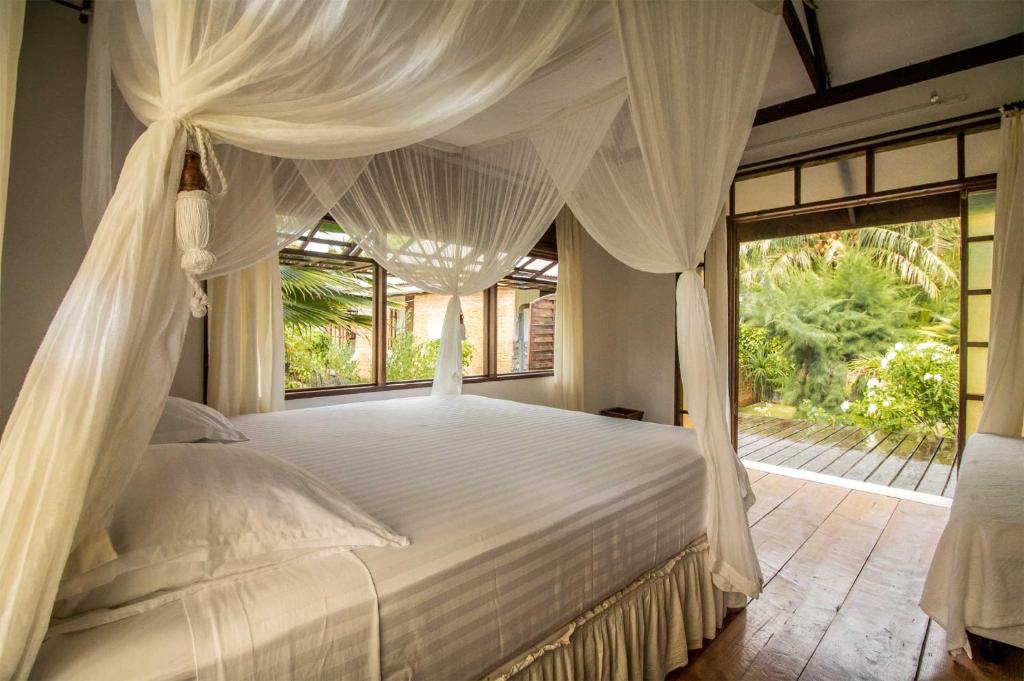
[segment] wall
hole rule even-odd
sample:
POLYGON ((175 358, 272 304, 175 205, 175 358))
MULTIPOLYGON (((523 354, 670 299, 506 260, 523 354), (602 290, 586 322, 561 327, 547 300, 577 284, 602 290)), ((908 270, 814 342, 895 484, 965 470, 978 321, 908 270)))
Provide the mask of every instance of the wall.
MULTIPOLYGON (((26 10, 23 44, 20 58, 12 138, 12 154, 0 293, 0 424, 5 424, 33 357, 84 256, 86 245, 81 218, 80 186, 81 182, 87 27, 79 23, 77 13, 50 2, 28 2, 26 10)), ((193 399, 202 399, 203 338, 201 321, 191 325, 172 393, 193 399)))
POLYGON ((645 273, 633 269, 616 260, 588 235, 583 241, 584 402, 586 411, 594 412, 606 407, 621 406, 645 410, 645 420, 663 423, 674 423, 675 376, 674 305, 674 275, 645 273))

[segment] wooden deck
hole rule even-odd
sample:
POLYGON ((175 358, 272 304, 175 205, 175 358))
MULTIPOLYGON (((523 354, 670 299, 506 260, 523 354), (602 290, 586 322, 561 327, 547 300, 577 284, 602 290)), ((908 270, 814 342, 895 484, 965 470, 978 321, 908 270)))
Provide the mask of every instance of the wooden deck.
POLYGON ((790 420, 742 413, 739 417, 738 439, 739 455, 744 460, 809 471, 930 494, 952 497, 956 480, 953 466, 957 448, 956 439, 885 431, 867 431, 847 426, 830 426, 802 420, 790 420))
POLYGON ((945 651, 945 632, 925 615, 917 605, 934 549, 949 514, 945 508, 752 470, 750 476, 758 501, 747 514, 766 584, 761 597, 730 616, 716 638, 700 650, 692 651, 689 665, 670 674, 667 681, 844 681, 850 679, 936 681, 950 679, 1024 679, 1024 651, 1007 647, 999 664, 951 657, 945 651))

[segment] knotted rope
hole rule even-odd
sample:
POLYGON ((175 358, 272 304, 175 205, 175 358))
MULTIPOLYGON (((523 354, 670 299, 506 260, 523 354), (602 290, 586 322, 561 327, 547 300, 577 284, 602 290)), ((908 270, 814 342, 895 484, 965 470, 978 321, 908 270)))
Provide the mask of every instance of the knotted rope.
POLYGON ((194 153, 198 154, 202 177, 187 179, 196 181, 195 185, 186 183, 188 152, 175 207, 175 228, 178 245, 182 252, 180 264, 193 288, 190 306, 193 317, 204 317, 209 307, 208 299, 200 281, 200 275, 210 270, 216 262, 216 257, 208 249, 211 222, 210 213, 211 198, 220 198, 227 192, 228 184, 208 131, 184 119, 183 124, 189 139, 189 146, 194 141, 194 153), (207 189, 209 181, 211 164, 216 172, 220 190, 211 195, 207 189))

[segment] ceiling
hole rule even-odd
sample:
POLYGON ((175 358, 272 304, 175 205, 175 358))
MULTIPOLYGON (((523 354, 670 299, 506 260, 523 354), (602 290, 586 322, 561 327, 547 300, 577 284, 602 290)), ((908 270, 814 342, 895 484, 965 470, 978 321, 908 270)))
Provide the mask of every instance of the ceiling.
MULTIPOLYGON (((1024 0, 815 0, 824 55, 833 86, 839 85, 986 43, 1024 31, 1024 0)), ((477 144, 532 127, 566 106, 566 102, 582 99, 623 79, 622 56, 607 3, 596 3, 578 29, 558 50, 552 63, 538 71, 525 84, 492 107, 439 136, 435 142, 459 146, 477 144)), ((781 26, 760 107, 770 106, 814 93, 812 83, 786 26, 781 26)), ((806 36, 807 30, 804 0, 794 0, 794 6, 806 36)))
MULTIPOLYGON (((1024 31, 1024 0, 816 0, 817 15, 826 61, 833 86, 843 84, 996 40, 1024 31)), ((761 103, 765 107, 813 93, 814 89, 787 29, 782 26, 761 103)), ((806 32, 804 2, 796 1, 797 13, 806 32)))

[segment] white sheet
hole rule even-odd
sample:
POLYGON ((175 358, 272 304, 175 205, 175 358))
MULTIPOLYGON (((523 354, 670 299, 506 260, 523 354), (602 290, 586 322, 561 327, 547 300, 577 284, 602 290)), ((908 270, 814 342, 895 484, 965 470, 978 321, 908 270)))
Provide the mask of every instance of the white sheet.
POLYGON ((946 629, 949 650, 966 648, 969 654, 966 630, 1024 648, 1024 491, 1024 439, 978 433, 970 437, 964 449, 949 519, 934 555, 921 601, 921 608, 946 629))
MULTIPOLYGON (((411 539, 411 546, 396 550, 361 550, 356 554, 369 568, 379 599, 381 667, 383 678, 479 678, 645 572, 658 566, 704 533, 704 466, 691 431, 472 396, 410 398, 238 417, 233 422, 251 438, 247 446, 275 453, 311 471, 377 519, 411 539)), ((68 669, 81 670, 67 644, 50 640, 41 653, 40 676, 71 678, 68 669)), ((131 678, 168 678, 167 665, 181 660, 180 651, 155 650, 130 671, 131 678)), ((280 623, 280 636, 293 650, 324 644, 323 631, 280 623)), ((94 646, 131 646, 132 629, 120 629, 103 640, 90 631, 94 646)))

